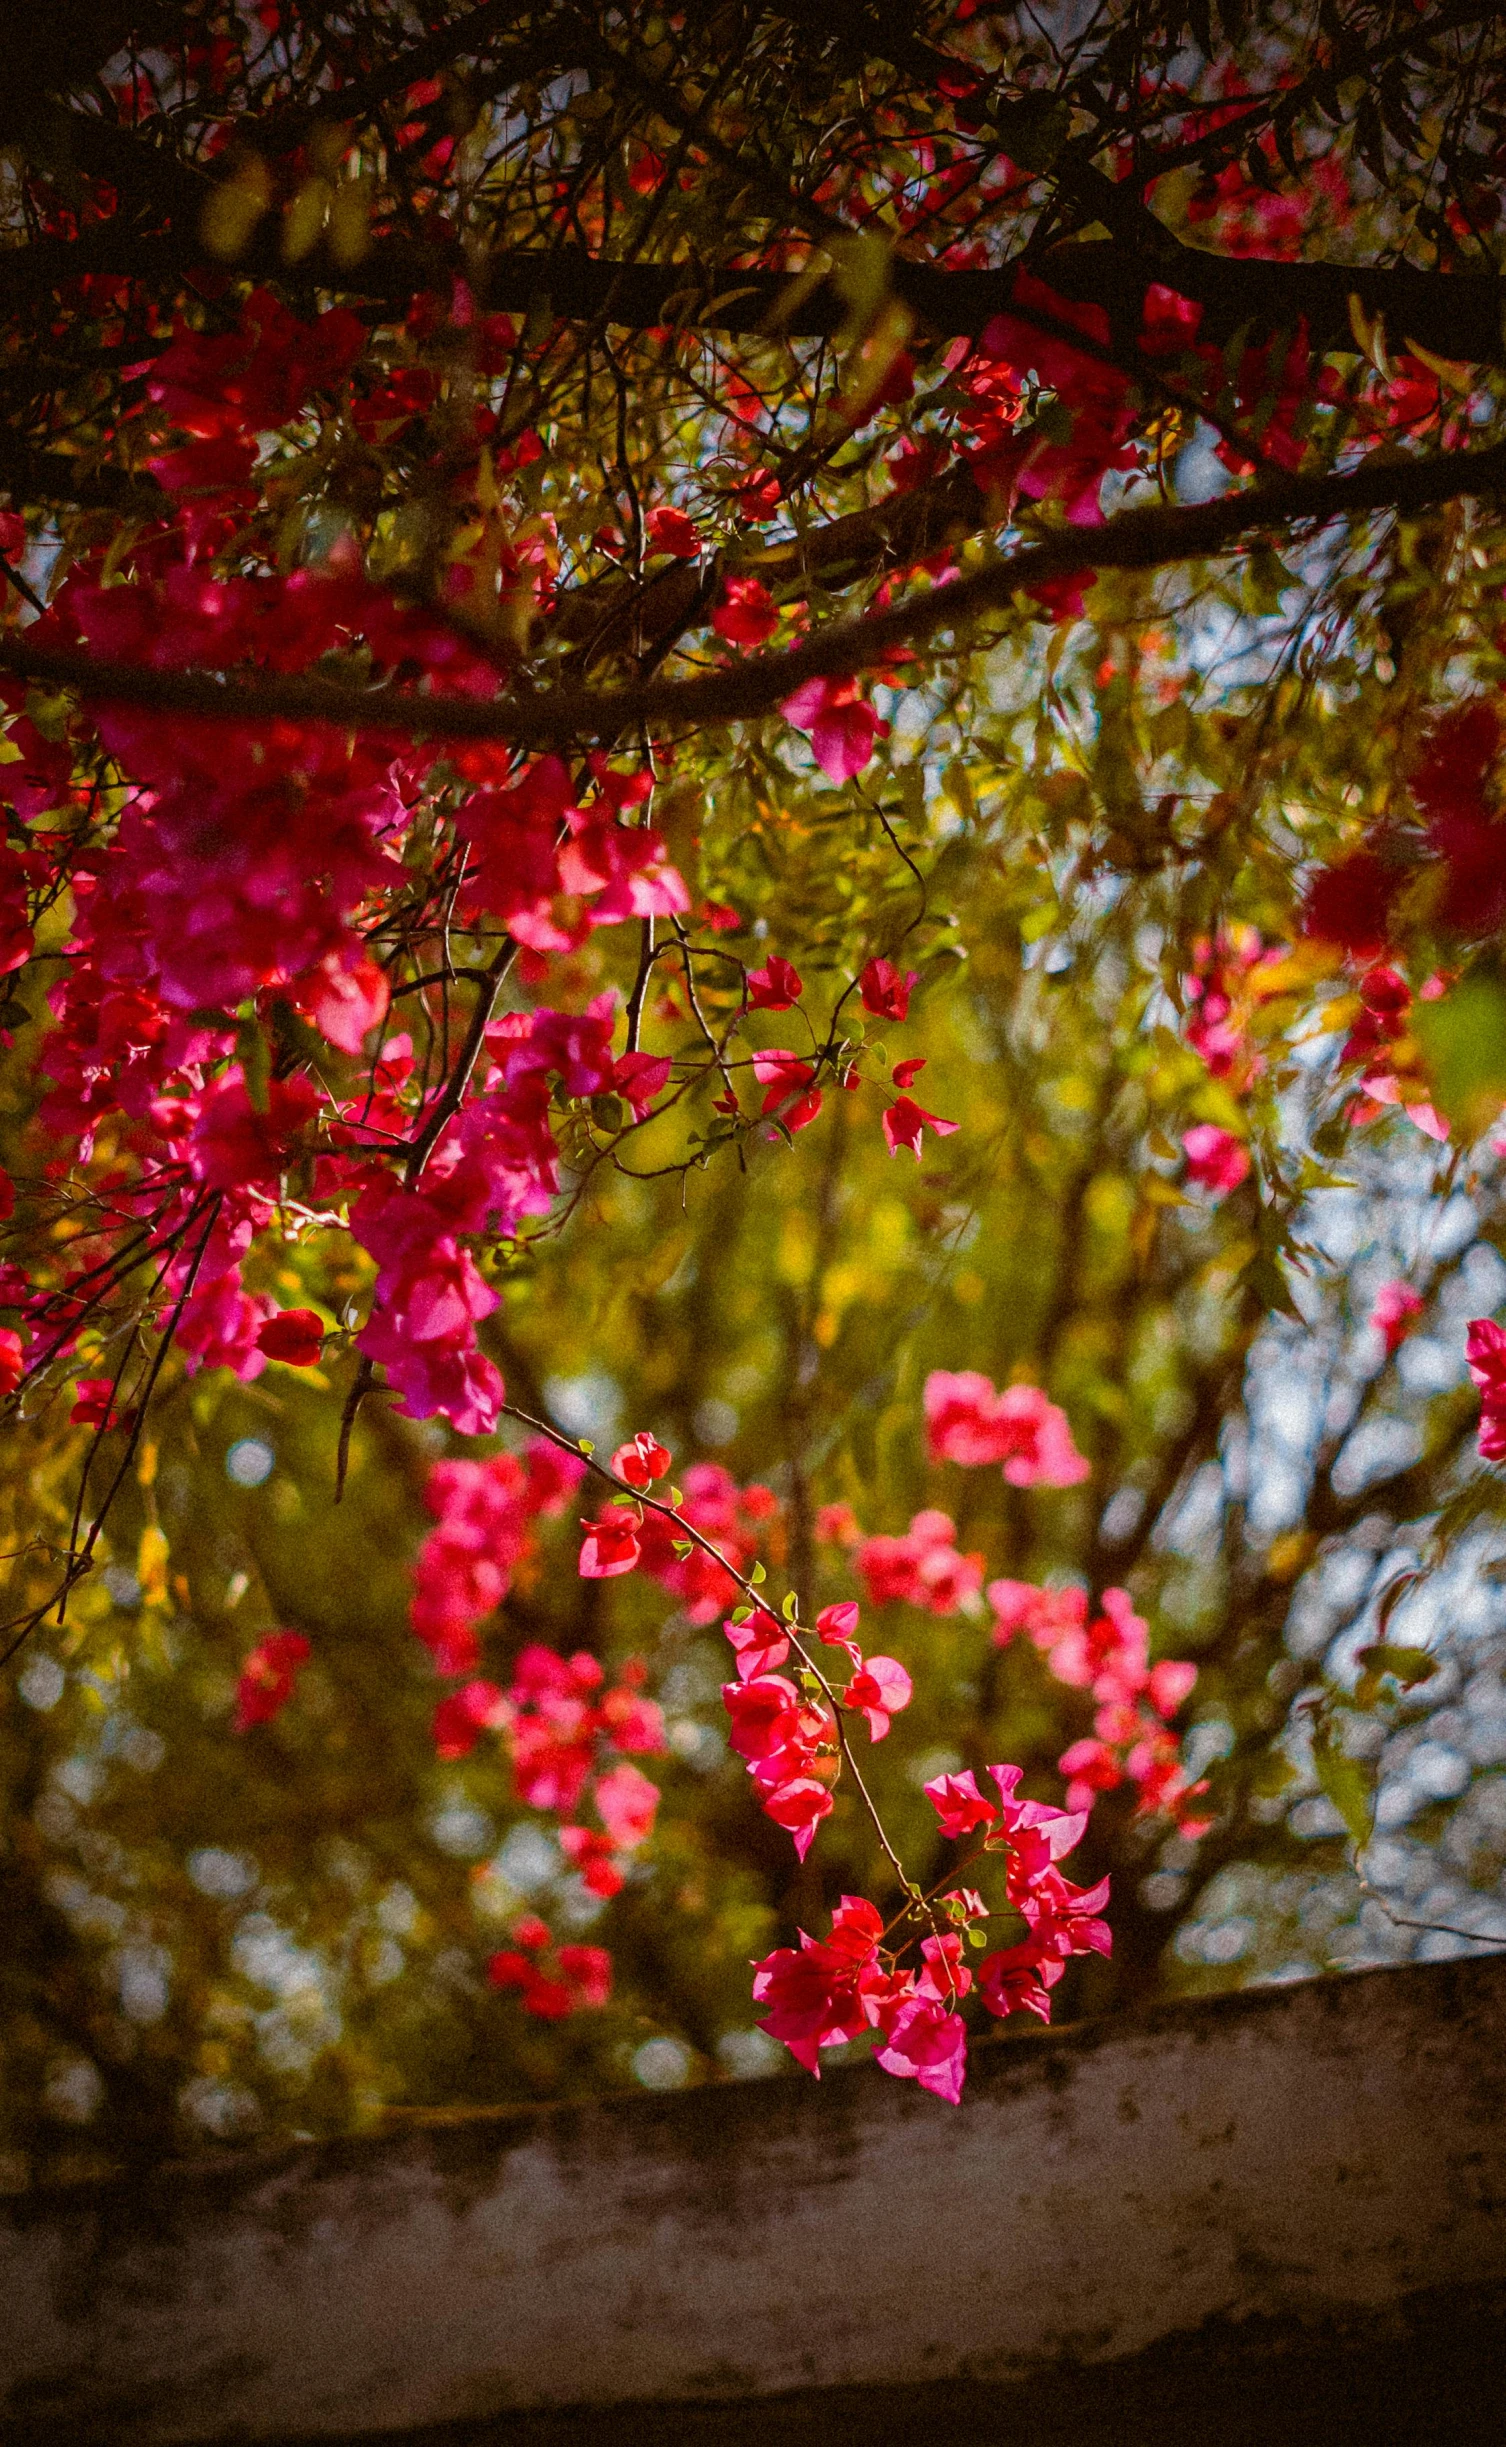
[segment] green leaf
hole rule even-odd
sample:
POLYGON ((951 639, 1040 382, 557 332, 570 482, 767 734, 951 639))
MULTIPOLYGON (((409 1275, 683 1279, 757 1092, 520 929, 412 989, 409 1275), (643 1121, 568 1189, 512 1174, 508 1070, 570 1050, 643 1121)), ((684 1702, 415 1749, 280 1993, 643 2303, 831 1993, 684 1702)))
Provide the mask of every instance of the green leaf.
POLYGON ((750 1570, 748 1576, 749 1580, 755 1585, 761 1585, 767 1578, 766 1570, 762 1562, 755 1561, 750 1570))
POLYGON ((1032 174, 1050 169, 1066 141, 1071 125, 1071 108, 1066 101, 1043 93, 1027 95, 1018 100, 996 104, 991 114, 995 128, 1009 156, 1020 169, 1032 174))
POLYGON ((834 263, 834 283, 847 311, 846 337, 854 337, 870 328, 889 291, 892 248, 888 240, 876 233, 835 241, 829 249, 834 263))
POLYGON ((798 1600, 796 1595, 793 1591, 786 1594, 781 1610, 784 1620, 794 1622, 798 1609, 798 1600))
POLYGON ((1258 546, 1243 559, 1240 577, 1241 608, 1254 617, 1270 617, 1279 613, 1284 592, 1292 587, 1294 580, 1276 553, 1268 548, 1258 546))
POLYGON ((267 1038, 254 1014, 241 1020, 236 1030, 235 1053, 241 1065, 248 1100, 254 1112, 264 1115, 269 1111, 271 1057, 267 1038))
POLYGON ((1340 1749, 1335 1736, 1325 1728, 1313 1739, 1313 1765, 1323 1791, 1339 1813, 1357 1845, 1368 1843, 1373 1824, 1374 1790, 1373 1770, 1369 1763, 1353 1759, 1340 1749))
POLYGON ((1357 1662, 1370 1673, 1392 1676, 1406 1689, 1433 1679, 1440 1668, 1437 1656, 1422 1648, 1382 1642, 1362 1648, 1357 1653, 1357 1662))
POLYGON ((1290 1759, 1282 1752, 1278 1750, 1270 1753, 1261 1761, 1252 1780, 1252 1792, 1263 1798, 1275 1798, 1295 1780, 1297 1771, 1290 1759))
POLYGON ((1506 1101, 1506 981, 1493 961, 1481 963, 1437 1002, 1416 1004, 1410 1021, 1426 1061, 1435 1104, 1464 1141, 1475 1139, 1494 1122, 1506 1101))

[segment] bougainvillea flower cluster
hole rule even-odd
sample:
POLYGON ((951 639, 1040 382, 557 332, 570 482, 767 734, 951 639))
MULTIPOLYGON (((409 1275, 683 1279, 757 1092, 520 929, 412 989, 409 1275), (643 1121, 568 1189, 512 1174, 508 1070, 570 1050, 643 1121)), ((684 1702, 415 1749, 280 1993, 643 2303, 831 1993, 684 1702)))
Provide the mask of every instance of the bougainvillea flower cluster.
POLYGON ((972 1845, 969 1859, 996 1852, 1005 1862, 1004 1903, 1023 1931, 1018 1940, 969 1965, 964 1952, 988 1915, 973 1889, 953 1889, 930 1915, 913 1901, 888 1927, 871 1901, 843 1896, 825 1941, 800 1932, 798 1948, 778 1948, 755 1965, 754 1998, 765 2010, 761 2026, 818 2077, 821 2051, 871 2037, 879 2066, 953 2104, 960 2100, 966 2069, 967 2028, 957 2008, 974 1988, 990 2014, 1001 2018, 1021 2008, 1049 2021, 1051 1991, 1072 1954, 1110 1952, 1111 1936, 1101 1917, 1108 1883, 1086 1890, 1073 1887, 1056 1866, 1083 1834, 1083 1816, 1017 1798, 1021 1769, 1000 1765, 988 1770, 999 1798, 984 1795, 971 1773, 942 1776, 926 1786, 943 1838, 972 1845))
POLYGON ((1001 1648, 1023 1633, 1039 1650, 1058 1683, 1088 1693, 1095 1703, 1094 1732, 1070 1744, 1058 1763, 1068 1780, 1068 1809, 1090 1811, 1095 1796, 1128 1783, 1135 1791, 1138 1814, 1168 1814, 1185 1833, 1201 1832, 1208 1822, 1193 1806, 1208 1788, 1187 1778, 1169 1723, 1192 1693, 1197 1667, 1181 1659, 1149 1660, 1149 1628, 1122 1587, 1103 1590, 1100 1613, 1091 1619, 1087 1594, 1081 1587, 1048 1588, 1007 1578, 990 1582, 986 1595, 994 1614, 993 1640, 1001 1648))
POLYGON ((1076 1450, 1065 1414, 1035 1386, 1018 1383, 998 1392, 988 1378, 975 1371, 933 1371, 927 1379, 924 1398, 928 1450, 932 1461, 951 1460, 972 1468, 1001 1463, 1006 1481, 1017 1487, 1065 1487, 1079 1483, 1089 1475, 1089 1462, 1076 1450))

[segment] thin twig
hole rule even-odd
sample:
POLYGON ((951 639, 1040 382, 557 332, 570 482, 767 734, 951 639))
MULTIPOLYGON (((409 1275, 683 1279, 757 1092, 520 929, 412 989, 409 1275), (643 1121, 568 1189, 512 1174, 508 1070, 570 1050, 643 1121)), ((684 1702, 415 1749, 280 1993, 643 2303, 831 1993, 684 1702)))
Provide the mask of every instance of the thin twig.
MULTIPOLYGON (((560 1430, 513 1405, 502 1404, 502 1412, 584 1462, 586 1469, 642 1508, 657 1513, 672 1525, 678 1536, 691 1542, 724 1570, 750 1606, 759 1611, 772 1613, 768 1598, 757 1584, 738 1570, 715 1544, 671 1505, 644 1493, 582 1451, 580 1444, 560 1430)), ((810 1655, 799 1635, 802 1628, 795 1617, 778 1617, 804 1667, 819 1686, 830 1707, 841 1752, 868 1813, 881 1846, 907 1896, 918 1898, 918 1891, 888 1837, 851 1748, 835 1690, 817 1660, 810 1655)))

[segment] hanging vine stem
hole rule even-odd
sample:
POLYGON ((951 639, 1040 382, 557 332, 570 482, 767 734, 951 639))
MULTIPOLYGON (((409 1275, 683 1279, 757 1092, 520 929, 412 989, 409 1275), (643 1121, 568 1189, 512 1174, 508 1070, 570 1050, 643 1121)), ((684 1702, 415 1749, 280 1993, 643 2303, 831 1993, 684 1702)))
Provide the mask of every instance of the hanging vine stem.
MULTIPOLYGON (((513 1405, 503 1403, 501 1412, 584 1463, 587 1470, 643 1509, 654 1512, 671 1524, 678 1536, 689 1541, 723 1569, 751 1607, 762 1612, 771 1611, 757 1584, 734 1567, 716 1544, 680 1514, 675 1507, 636 1488, 581 1449, 579 1443, 560 1430, 513 1405)), ((859 1767, 843 1722, 840 1704, 831 1682, 803 1643, 798 1616, 781 1618, 803 1667, 820 1688, 832 1712, 840 1754, 851 1771, 853 1783, 867 1811, 879 1843, 912 1908, 925 1900, 892 1844, 859 1767)))
MULTIPOLYGON (((13 1631, 15 1635, 0 1654, 0 1667, 8 1663, 56 1604, 59 1624, 64 1621, 68 1599, 76 1583, 92 1568, 95 1548, 139 1445, 151 1400, 214 1231, 222 1203, 222 1194, 217 1192, 195 1208, 176 1240, 184 1239, 198 1217, 207 1213, 207 1219, 170 1317, 161 1334, 139 1394, 124 1453, 94 1517, 82 1547, 73 1548, 82 1506, 83 1485, 70 1536, 70 1555, 61 1582, 41 1605, 0 1627, 0 1634, 13 1631)), ((97 1428, 85 1466, 85 1483, 89 1464, 105 1429, 97 1428)))

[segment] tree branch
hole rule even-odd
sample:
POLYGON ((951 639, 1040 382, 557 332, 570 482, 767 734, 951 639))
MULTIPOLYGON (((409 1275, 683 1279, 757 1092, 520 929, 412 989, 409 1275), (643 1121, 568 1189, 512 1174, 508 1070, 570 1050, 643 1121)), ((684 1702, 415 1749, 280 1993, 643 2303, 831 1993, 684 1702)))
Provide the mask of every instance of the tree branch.
POLYGON ((1378 513, 1415 514, 1450 499, 1506 493, 1505 441, 1483 450, 1401 461, 1376 457, 1350 474, 1277 480, 1198 505, 1128 509, 1099 530, 1068 529, 1003 555, 983 568, 857 618, 829 623, 787 651, 749 656, 713 674, 605 690, 561 686, 487 702, 386 687, 358 690, 315 677, 247 678, 200 668, 176 671, 103 661, 85 653, 36 646, 23 636, 0 637, 0 671, 77 691, 86 701, 126 703, 231 721, 309 720, 438 739, 502 739, 526 748, 619 737, 631 727, 692 727, 758 718, 770 712, 808 678, 860 673, 897 647, 931 645, 949 635, 959 647, 976 619, 1009 606, 1016 594, 1058 579, 1108 569, 1144 571, 1217 557, 1247 538, 1378 513))

